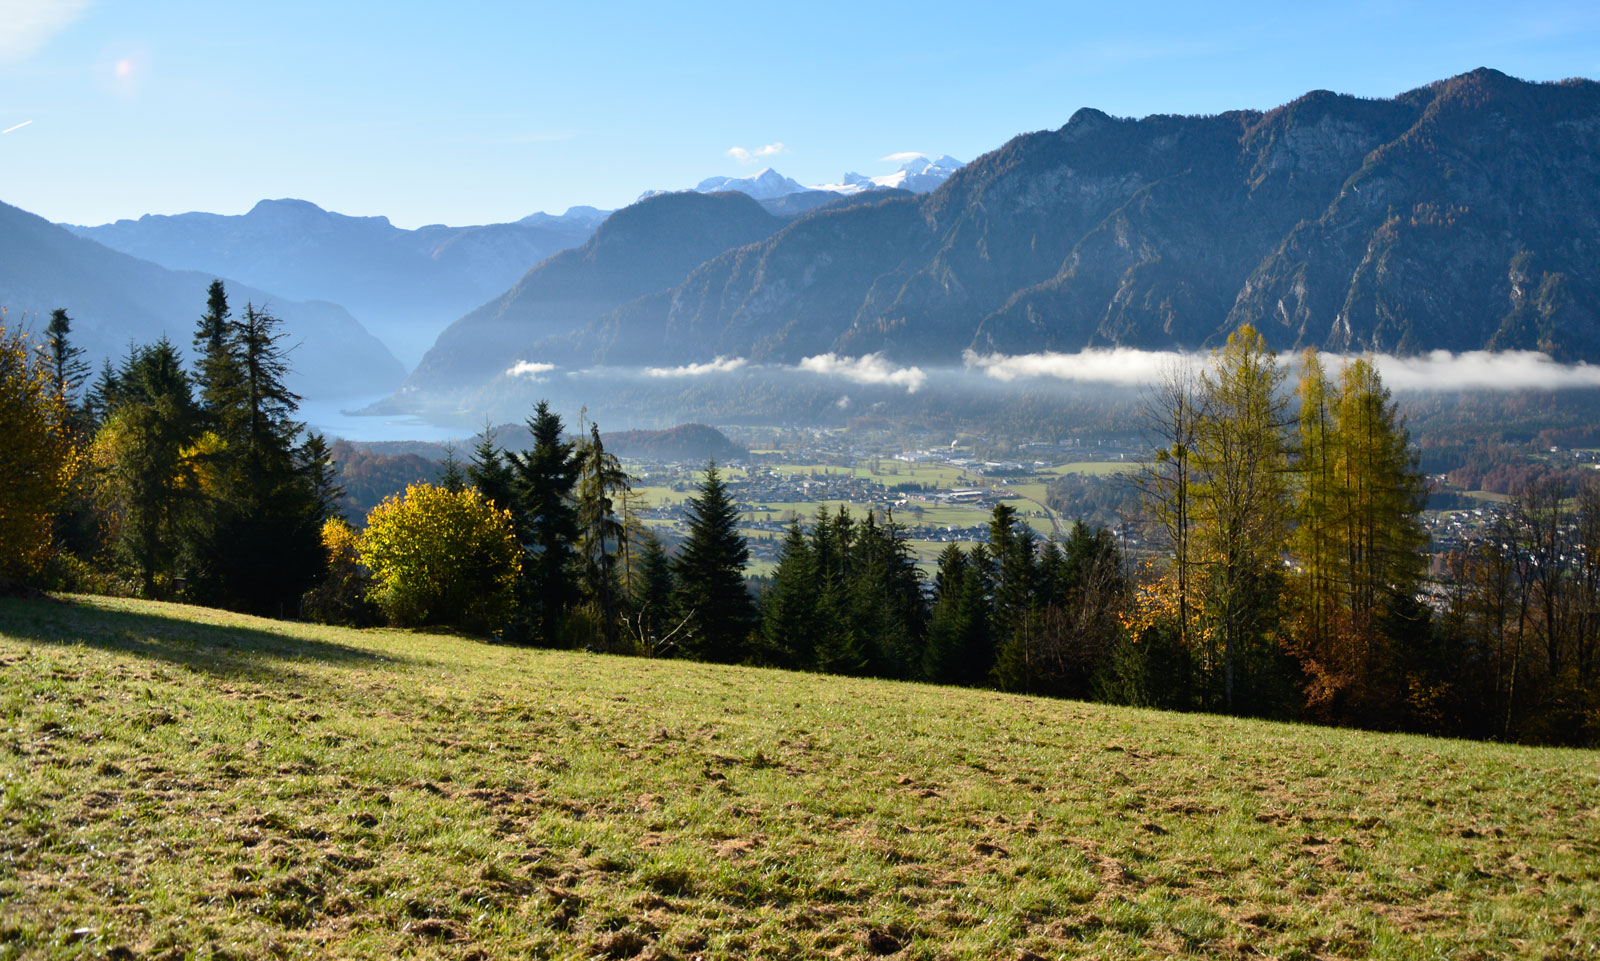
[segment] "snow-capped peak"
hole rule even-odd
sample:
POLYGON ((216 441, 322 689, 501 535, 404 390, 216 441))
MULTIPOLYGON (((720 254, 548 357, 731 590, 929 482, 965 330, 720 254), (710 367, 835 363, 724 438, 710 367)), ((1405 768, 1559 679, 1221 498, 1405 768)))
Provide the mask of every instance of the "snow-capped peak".
MULTIPOLYGON (((702 193, 736 191, 744 193, 757 200, 771 200, 806 191, 828 191, 845 195, 850 195, 866 190, 898 188, 920 193, 933 191, 963 164, 947 155, 931 161, 924 155, 917 155, 906 161, 895 173, 871 177, 852 171, 845 174, 839 183, 807 187, 769 167, 747 177, 714 176, 701 181, 693 190, 702 193)), ((648 190, 640 195, 639 200, 670 192, 662 190, 648 190)))
POLYGON ((930 161, 926 156, 917 155, 904 162, 896 172, 868 178, 854 172, 846 173, 839 183, 816 185, 810 189, 831 191, 845 195, 851 195, 866 190, 899 188, 921 193, 933 191, 961 166, 961 162, 947 155, 941 156, 937 161, 930 161))
POLYGON ((758 200, 772 199, 807 190, 804 186, 769 167, 750 177, 738 178, 723 176, 711 177, 700 182, 695 188, 696 192, 707 193, 725 191, 740 191, 758 200))

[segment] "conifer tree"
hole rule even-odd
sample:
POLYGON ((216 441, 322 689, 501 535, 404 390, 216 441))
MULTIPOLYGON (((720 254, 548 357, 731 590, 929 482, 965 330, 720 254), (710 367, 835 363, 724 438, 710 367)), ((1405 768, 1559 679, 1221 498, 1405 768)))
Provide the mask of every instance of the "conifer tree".
POLYGON ((483 431, 479 434, 466 469, 466 479, 482 493, 487 501, 502 509, 511 509, 515 515, 514 473, 503 452, 495 445, 492 426, 486 421, 483 431))
POLYGON ((597 424, 591 423, 589 440, 577 450, 578 474, 576 504, 580 531, 579 550, 584 589, 598 616, 607 650, 618 650, 621 588, 617 565, 627 534, 626 519, 616 511, 616 502, 630 487, 629 478, 616 457, 605 452, 597 424))
MULTIPOLYGON (((1316 351, 1308 348, 1303 357, 1299 385, 1298 449, 1299 487, 1297 523, 1291 543, 1300 568, 1295 642, 1300 656, 1313 676, 1332 677, 1331 662, 1341 621, 1337 568, 1337 514, 1342 500, 1338 484, 1340 455, 1335 419, 1338 402, 1337 388, 1330 383, 1316 351)), ((1313 703, 1324 699, 1328 692, 1310 692, 1313 703)))
POLYGON ((227 305, 220 283, 213 282, 199 336, 205 413, 218 438, 208 455, 215 480, 206 524, 196 544, 197 572, 202 596, 219 605, 259 614, 284 616, 297 607, 300 597, 321 578, 326 562, 319 532, 332 513, 336 497, 325 443, 315 442, 308 450, 300 440, 304 425, 294 419, 300 398, 285 385, 290 368, 279 318, 249 303, 240 317, 227 322, 227 305))
POLYGON ((564 439, 562 419, 541 399, 527 423, 534 446, 522 454, 508 454, 513 476, 513 515, 528 558, 523 566, 522 614, 525 620, 524 630, 530 638, 546 644, 559 643, 566 614, 576 599, 574 560, 579 528, 574 502, 574 489, 579 471, 574 444, 564 439))
POLYGON ((118 376, 109 358, 103 361, 102 368, 86 392, 84 410, 88 426, 93 430, 97 430, 115 405, 118 388, 118 376))
POLYGON ((738 512, 714 463, 709 464, 697 494, 687 501, 688 534, 675 563, 676 607, 689 620, 684 648, 693 658, 721 662, 739 662, 747 656, 750 633, 755 625, 755 608, 745 584, 744 567, 748 559, 748 546, 737 528, 738 512))
POLYGON ((53 309, 46 331, 46 342, 45 346, 50 374, 57 392, 69 406, 76 407, 75 396, 86 380, 89 369, 87 363, 82 360, 84 350, 71 342, 71 319, 64 308, 53 309))
POLYGON ((771 586, 762 601, 762 658, 774 665, 796 669, 810 669, 814 666, 817 599, 820 587, 813 550, 799 522, 794 520, 786 533, 771 586))
POLYGON ((466 478, 462 466, 455 453, 455 446, 447 443, 444 447, 445 456, 441 466, 440 487, 453 494, 460 493, 467 485, 466 478))
POLYGON ((224 417, 236 416, 242 405, 243 377, 236 349, 235 331, 230 318, 231 314, 222 280, 212 280, 207 292, 207 309, 197 323, 194 345, 197 354, 195 378, 198 389, 198 403, 214 428, 226 433, 237 433, 236 425, 221 423, 224 417))
POLYGON ((674 587, 671 562, 658 536, 646 528, 640 541, 639 559, 634 579, 630 585, 630 604, 634 612, 632 624, 635 641, 646 655, 656 655, 670 652, 663 645, 676 646, 676 639, 668 637, 681 621, 673 617, 674 587))

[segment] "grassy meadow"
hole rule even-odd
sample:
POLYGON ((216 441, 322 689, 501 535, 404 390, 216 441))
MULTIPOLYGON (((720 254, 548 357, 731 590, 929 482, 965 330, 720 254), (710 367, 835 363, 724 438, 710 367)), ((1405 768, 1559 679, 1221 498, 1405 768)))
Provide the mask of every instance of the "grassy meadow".
POLYGON ((1600 754, 1444 741, 1112 708, 991 693, 705 665, 510 648, 441 634, 309 627, 161 603, 75 597, 0 602, 0 958, 757 958, 853 957, 1038 959, 1059 957, 1592 958, 1600 951, 1600 754))

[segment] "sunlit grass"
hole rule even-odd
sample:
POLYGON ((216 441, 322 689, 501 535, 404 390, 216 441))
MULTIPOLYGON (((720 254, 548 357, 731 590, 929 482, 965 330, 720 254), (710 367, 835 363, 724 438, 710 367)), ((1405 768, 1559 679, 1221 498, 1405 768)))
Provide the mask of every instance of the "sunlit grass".
POLYGON ((1117 709, 981 692, 736 668, 501 647, 443 635, 291 625, 172 605, 85 598, 0 603, 0 957, 807 957, 901 952, 903 958, 1156 957, 1178 954, 1290 957, 1594 957, 1600 931, 1600 756, 1117 709))

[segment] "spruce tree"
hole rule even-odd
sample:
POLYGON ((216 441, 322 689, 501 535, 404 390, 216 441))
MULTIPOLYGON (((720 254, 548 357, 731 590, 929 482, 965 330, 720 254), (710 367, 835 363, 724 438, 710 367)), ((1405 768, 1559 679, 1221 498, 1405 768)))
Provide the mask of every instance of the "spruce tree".
POLYGON ((618 650, 621 585, 618 576, 617 563, 627 535, 626 519, 616 510, 617 499, 627 492, 630 486, 628 476, 615 456, 605 452, 597 424, 590 424, 590 439, 577 450, 578 470, 576 503, 580 533, 580 561, 584 591, 598 616, 606 650, 618 650))
POLYGON ((674 586, 671 562, 659 538, 653 531, 646 529, 640 542, 639 560, 636 575, 630 586, 630 605, 633 611, 632 628, 635 642, 644 654, 652 656, 667 653, 677 640, 668 637, 680 622, 673 615, 674 586))
POLYGON ((455 453, 455 446, 447 443, 444 447, 445 456, 442 463, 439 486, 453 494, 459 493, 466 488, 466 478, 462 466, 455 453))
POLYGON ((479 434, 466 468, 466 479, 483 494, 486 501, 501 509, 515 511, 515 499, 513 495, 514 475, 503 451, 495 445, 492 426, 486 421, 483 431, 479 434))
POLYGON ((754 606, 745 584, 744 567, 748 559, 748 546, 737 530, 738 512, 713 461, 709 466, 697 493, 687 504, 688 535, 673 567, 677 586, 676 607, 689 621, 684 647, 690 656, 710 661, 737 662, 746 658, 750 633, 755 623, 754 606))
POLYGON ((778 666, 796 669, 812 669, 815 661, 814 649, 819 585, 814 553, 799 523, 795 519, 786 533, 770 588, 763 598, 761 611, 762 659, 778 666))
POLYGON ((197 543, 198 573, 204 597, 221 606, 272 616, 287 616, 295 610, 302 595, 320 578, 326 561, 319 537, 322 524, 331 514, 335 495, 325 442, 312 442, 308 449, 298 441, 304 425, 293 419, 300 398, 285 385, 290 370, 279 318, 249 303, 240 317, 226 322, 227 307, 220 283, 213 282, 200 330, 202 399, 219 443, 210 458, 215 481, 209 520, 197 543))
POLYGON ((224 285, 220 280, 212 280, 207 293, 207 309, 198 321, 193 341, 197 353, 195 377, 200 408, 205 412, 212 428, 228 432, 236 432, 234 425, 222 425, 221 420, 241 410, 243 375, 224 285))
POLYGON ((573 497, 579 469, 574 445, 563 438, 563 420, 541 399, 527 423, 534 446, 522 454, 508 454, 513 476, 513 515, 528 558, 522 569, 522 629, 530 638, 546 645, 561 642, 565 617, 577 597, 574 569, 575 547, 580 531, 573 497))
POLYGON ((87 391, 84 404, 87 426, 91 430, 97 430, 105 421, 111 412, 119 404, 120 376, 108 357, 103 362, 101 370, 87 391))
POLYGON ((70 342, 71 319, 65 309, 57 308, 52 311, 50 320, 46 328, 46 351, 50 372, 56 391, 72 407, 76 407, 75 396, 86 380, 89 369, 87 363, 82 360, 84 350, 70 342))

